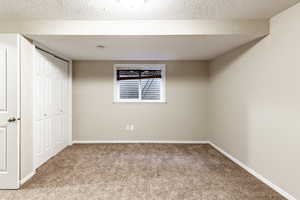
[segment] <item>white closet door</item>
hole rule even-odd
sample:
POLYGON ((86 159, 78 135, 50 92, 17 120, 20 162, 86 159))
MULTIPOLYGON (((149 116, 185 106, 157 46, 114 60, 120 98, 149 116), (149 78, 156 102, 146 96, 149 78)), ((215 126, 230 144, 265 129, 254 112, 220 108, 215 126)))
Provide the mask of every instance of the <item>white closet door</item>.
POLYGON ((18 110, 19 88, 18 86, 19 82, 18 43, 18 39, 17 35, 1 34, 0 37, 0 189, 15 189, 19 188, 19 131, 18 131, 20 124, 17 119, 19 114, 18 110))
POLYGON ((59 152, 66 147, 68 143, 66 139, 68 134, 67 129, 64 127, 67 127, 67 122, 66 118, 67 108, 66 96, 67 92, 68 92, 67 87, 66 77, 68 77, 68 63, 65 62, 59 59, 55 58, 55 62, 56 72, 57 72, 55 81, 56 83, 55 100, 56 104, 55 109, 55 113, 53 126, 55 129, 55 136, 54 140, 55 146, 54 150, 55 152, 59 152))
POLYGON ((45 140, 44 138, 45 155, 44 155, 46 160, 47 160, 53 156, 53 150, 52 121, 52 112, 53 114, 52 107, 52 89, 53 69, 53 65, 51 61, 48 57, 44 57, 46 58, 45 66, 45 70, 44 77, 46 86, 45 87, 45 103, 44 101, 45 107, 45 111, 43 120, 45 125, 44 130, 44 134, 45 140))
POLYGON ((67 146, 68 130, 65 128, 68 127, 67 111, 68 105, 67 97, 68 91, 68 63, 44 52, 37 50, 36 53, 36 65, 35 74, 36 80, 35 101, 36 101, 34 129, 34 151, 35 167, 38 167, 67 146))
POLYGON ((35 77, 35 82, 34 87, 35 85, 34 110, 34 162, 35 166, 40 166, 43 162, 45 158, 45 142, 46 138, 45 133, 46 127, 45 123, 46 111, 46 93, 47 95, 46 86, 45 72, 46 70, 46 60, 42 59, 43 57, 41 53, 42 52, 36 51, 35 62, 35 77))
POLYGON ((65 148, 68 144, 68 122, 68 118, 69 106, 68 108, 69 102, 69 91, 68 87, 69 81, 69 66, 67 62, 62 62, 63 75, 62 80, 62 111, 61 109, 62 118, 63 126, 62 124, 63 134, 64 132, 62 140, 63 139, 64 146, 65 148))

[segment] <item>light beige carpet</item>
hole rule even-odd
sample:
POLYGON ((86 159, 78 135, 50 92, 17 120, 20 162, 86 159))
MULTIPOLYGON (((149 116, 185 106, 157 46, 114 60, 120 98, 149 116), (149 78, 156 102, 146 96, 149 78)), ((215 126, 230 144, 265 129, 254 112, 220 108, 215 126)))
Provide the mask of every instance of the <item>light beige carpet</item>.
POLYGON ((67 148, 38 169, 37 174, 18 191, 0 191, 0 200, 65 200, 73 199, 80 200, 280 200, 284 198, 219 153, 209 145, 158 144, 105 144, 93 145, 90 144, 86 145, 74 145, 67 148))

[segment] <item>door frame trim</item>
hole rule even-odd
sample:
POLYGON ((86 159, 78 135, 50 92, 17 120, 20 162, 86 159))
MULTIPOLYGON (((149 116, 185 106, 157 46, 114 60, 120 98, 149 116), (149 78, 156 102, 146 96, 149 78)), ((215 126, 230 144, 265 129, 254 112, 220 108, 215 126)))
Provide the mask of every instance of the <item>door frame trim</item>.
MULTIPOLYGON (((18 60, 17 61, 17 84, 17 96, 18 94, 17 101, 17 118, 21 118, 21 63, 21 36, 20 34, 16 34, 17 42, 17 56, 18 60)), ((21 185, 20 181, 21 175, 21 128, 21 124, 20 120, 17 120, 17 153, 18 151, 17 162, 18 173, 17 177, 18 183, 18 187, 19 189, 21 185)))

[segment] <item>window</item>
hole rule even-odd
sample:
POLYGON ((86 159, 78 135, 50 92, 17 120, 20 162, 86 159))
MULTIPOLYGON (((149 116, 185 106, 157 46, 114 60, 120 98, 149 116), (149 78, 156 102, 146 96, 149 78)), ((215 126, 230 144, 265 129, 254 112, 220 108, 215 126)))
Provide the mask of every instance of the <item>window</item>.
POLYGON ((129 64, 118 64, 114 66, 114 91, 115 89, 114 100, 116 102, 165 102, 165 65, 149 64, 145 65, 129 64))

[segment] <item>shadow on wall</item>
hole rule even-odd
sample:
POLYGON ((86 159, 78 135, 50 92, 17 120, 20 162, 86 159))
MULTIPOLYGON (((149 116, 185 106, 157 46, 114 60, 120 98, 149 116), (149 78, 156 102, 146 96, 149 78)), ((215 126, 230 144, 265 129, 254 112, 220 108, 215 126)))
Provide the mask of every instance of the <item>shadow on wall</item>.
POLYGON ((266 37, 263 37, 240 47, 238 51, 233 51, 227 54, 221 59, 222 64, 220 64, 218 58, 210 63, 211 64, 209 76, 209 106, 210 110, 209 114, 210 132, 210 140, 231 155, 237 158, 243 158, 242 162, 248 163, 249 159, 249 147, 251 139, 251 127, 248 123, 252 120, 249 112, 249 107, 251 107, 251 102, 249 102, 249 95, 251 95, 251 91, 245 90, 241 92, 241 87, 246 87, 251 81, 244 77, 232 76, 230 74, 232 70, 243 70, 243 68, 238 65, 233 65, 237 60, 242 59, 242 56, 247 53, 266 37), (224 80, 223 77, 227 77, 229 76, 233 78, 224 80), (234 149, 238 149, 238 151, 232 150, 231 146, 235 146, 234 149), (237 68, 235 69, 229 69, 231 68, 237 68), (222 85, 222 87, 218 86, 222 85))
POLYGON ((229 67, 233 67, 232 63, 233 63, 245 54, 251 49, 253 48, 261 42, 266 38, 269 36, 265 36, 251 42, 236 48, 236 49, 219 56, 210 62, 210 66, 213 64, 215 66, 211 67, 210 68, 209 73, 210 76, 209 77, 210 82, 211 82, 217 77, 221 74, 226 72, 228 68, 229 67), (226 59, 222 59, 222 65, 218 65, 216 61, 214 64, 214 61, 220 58, 223 57, 226 59))

